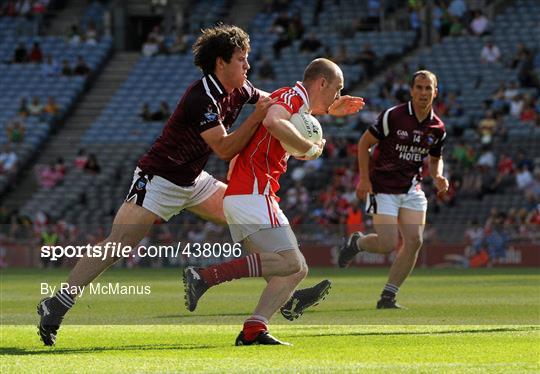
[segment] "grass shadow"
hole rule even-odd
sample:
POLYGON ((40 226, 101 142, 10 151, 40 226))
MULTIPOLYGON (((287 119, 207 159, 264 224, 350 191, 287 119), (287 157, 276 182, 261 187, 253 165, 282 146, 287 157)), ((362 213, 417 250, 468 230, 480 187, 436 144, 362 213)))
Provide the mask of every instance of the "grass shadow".
POLYGON ((302 334, 302 337, 313 337, 336 336, 400 336, 405 335, 412 336, 433 335, 456 334, 468 334, 472 333, 479 334, 486 334, 506 332, 511 332, 540 331, 540 328, 532 326, 531 327, 515 328, 503 328, 469 329, 451 330, 431 331, 404 331, 382 332, 361 332, 339 333, 314 333, 302 334))
POLYGON ((219 345, 189 344, 152 344, 148 345, 130 345, 115 347, 94 347, 72 348, 57 348, 27 349, 15 347, 0 347, 0 355, 17 356, 60 354, 79 354, 103 352, 126 351, 151 351, 155 350, 159 351, 176 350, 210 349, 220 347, 219 345))

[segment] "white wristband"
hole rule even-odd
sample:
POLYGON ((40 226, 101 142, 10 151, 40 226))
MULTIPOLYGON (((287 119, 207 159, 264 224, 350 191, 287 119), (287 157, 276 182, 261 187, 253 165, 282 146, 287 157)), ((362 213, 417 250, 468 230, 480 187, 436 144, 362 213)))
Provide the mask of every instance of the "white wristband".
POLYGON ((317 154, 319 152, 319 148, 318 145, 314 144, 313 144, 311 148, 306 152, 304 156, 308 158, 310 158, 317 154))

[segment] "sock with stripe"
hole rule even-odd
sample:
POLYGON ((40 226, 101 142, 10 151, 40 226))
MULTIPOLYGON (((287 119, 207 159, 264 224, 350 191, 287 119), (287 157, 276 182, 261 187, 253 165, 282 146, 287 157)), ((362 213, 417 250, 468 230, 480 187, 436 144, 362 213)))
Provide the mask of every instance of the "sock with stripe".
POLYGON ((225 282, 246 277, 258 277, 262 276, 262 269, 260 255, 256 253, 242 258, 205 268, 200 270, 200 274, 209 287, 225 282))
POLYGON ((54 314, 65 315, 73 306, 75 302, 74 298, 65 290, 58 290, 55 294, 50 300, 50 306, 54 314))
POLYGON ((388 299, 395 299, 397 292, 398 294, 399 289, 400 288, 390 283, 387 283, 384 287, 383 292, 382 290, 381 298, 388 299))
POLYGON ((243 332, 245 340, 251 341, 255 339, 261 332, 267 331, 267 326, 269 321, 265 317, 258 315, 254 315, 245 320, 243 327, 243 332))

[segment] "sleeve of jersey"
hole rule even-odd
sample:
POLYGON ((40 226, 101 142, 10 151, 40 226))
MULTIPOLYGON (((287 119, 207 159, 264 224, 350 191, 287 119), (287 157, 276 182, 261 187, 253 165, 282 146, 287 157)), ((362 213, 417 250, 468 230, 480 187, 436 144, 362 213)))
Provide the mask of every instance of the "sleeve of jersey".
POLYGON ((257 103, 260 98, 260 94, 259 92, 252 84, 249 80, 246 80, 243 86, 243 89, 244 93, 247 97, 247 103, 252 104, 253 104, 257 103))
POLYGON ((368 131, 375 137, 380 140, 381 140, 387 137, 389 133, 389 109, 380 114, 377 120, 373 125, 369 127, 368 131))
POLYGON ((208 96, 208 100, 204 100, 194 101, 188 104, 186 102, 186 108, 189 104, 189 113, 190 123, 201 133, 209 129, 222 125, 219 114, 219 110, 215 103, 208 96))
POLYGON ((276 101, 275 105, 279 105, 285 108, 289 113, 293 114, 299 111, 303 104, 302 100, 299 96, 293 95, 290 92, 286 91, 274 96, 272 94, 272 98, 277 97, 277 101, 276 101))
POLYGON ((441 157, 446 137, 446 133, 443 129, 442 135, 440 139, 434 146, 430 148, 429 153, 430 156, 437 157, 441 157))

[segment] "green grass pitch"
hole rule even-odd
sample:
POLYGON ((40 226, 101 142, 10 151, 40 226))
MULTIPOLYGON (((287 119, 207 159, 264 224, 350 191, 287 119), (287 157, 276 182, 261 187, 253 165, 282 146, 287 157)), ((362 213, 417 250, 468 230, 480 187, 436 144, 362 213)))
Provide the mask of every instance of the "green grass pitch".
POLYGON ((119 282, 124 285, 151 285, 151 295, 84 295, 70 313, 59 332, 57 346, 43 347, 36 333, 37 315, 34 308, 40 298, 40 283, 45 282, 55 285, 64 280, 68 271, 63 270, 2 270, 0 296, 1 321, 0 373, 48 372, 225 372, 229 373, 282 372, 387 372, 437 372, 536 373, 540 371, 540 275, 537 269, 416 270, 400 291, 399 300, 408 310, 375 310, 374 306, 387 275, 387 269, 314 269, 302 284, 308 286, 326 278, 334 282, 328 298, 292 324, 277 314, 271 322, 270 331, 279 338, 294 343, 294 347, 234 347, 233 342, 245 317, 251 313, 264 283, 259 279, 246 279, 224 284, 210 290, 202 299, 196 313, 185 311, 179 269, 110 270, 98 279, 100 283, 119 282))

